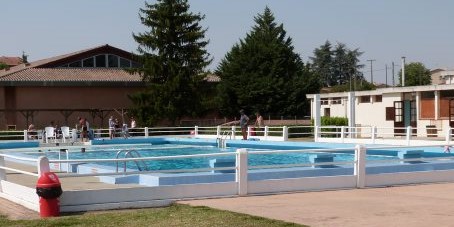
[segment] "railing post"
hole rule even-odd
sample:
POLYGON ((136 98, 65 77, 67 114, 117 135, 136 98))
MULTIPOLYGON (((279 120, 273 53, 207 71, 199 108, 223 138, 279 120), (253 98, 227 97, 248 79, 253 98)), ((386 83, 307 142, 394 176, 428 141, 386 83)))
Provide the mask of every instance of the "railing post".
POLYGON ((196 126, 194 128, 194 136, 198 136, 199 132, 199 128, 200 127, 196 126))
POLYGON ((251 135, 251 128, 249 125, 247 128, 247 137, 248 139, 251 135))
POLYGON ((218 125, 216 131, 216 136, 218 139, 221 135, 221 127, 222 126, 218 125))
POLYGON ((376 132, 377 130, 376 126, 372 126, 371 129, 372 140, 372 144, 375 144, 376 136, 376 132))
POLYGON ((148 138, 149 136, 149 134, 148 127, 146 127, 145 126, 144 131, 145 138, 148 138))
POLYGON ((40 177, 43 173, 50 172, 49 161, 49 159, 48 158, 44 156, 40 156, 38 159, 37 166, 38 170, 38 174, 40 177))
MULTIPOLYGON (((0 181, 3 180, 7 180, 6 177, 6 170, 2 169, 0 169, 0 181)), ((1 167, 5 167, 5 165, 4 156, 0 156, 0 165, 1 167)))
POLYGON ((452 128, 450 127, 448 127, 446 132, 445 139, 446 144, 449 144, 452 138, 451 133, 452 128))
POLYGON ((24 142, 27 142, 28 140, 28 131, 26 130, 22 131, 24 132, 24 142))
POLYGON ((236 182, 238 186, 238 194, 239 196, 243 196, 247 195, 248 191, 248 153, 246 149, 242 148, 243 149, 237 149, 236 152, 236 182))
POLYGON ((314 126, 314 142, 318 142, 320 131, 319 133, 320 128, 318 126, 314 126))
POLYGON ((287 126, 283 126, 283 141, 288 141, 288 127, 287 126))
POLYGON ((234 124, 231 129, 232 138, 234 141, 236 132, 236 127, 234 124))
POLYGON ((412 134, 412 127, 410 126, 409 125, 406 129, 406 138, 407 146, 411 145, 410 144, 410 142, 412 134))
POLYGON ((267 140, 268 140, 269 128, 269 126, 265 126, 264 133, 264 139, 267 140))
POLYGON ((345 135, 345 126, 341 126, 341 142, 344 143, 345 135))
POLYGON ((365 159, 366 153, 366 147, 362 145, 356 145, 355 150, 355 159, 354 170, 354 174, 356 177, 356 187, 359 188, 363 188, 365 187, 366 169, 366 157, 365 159))

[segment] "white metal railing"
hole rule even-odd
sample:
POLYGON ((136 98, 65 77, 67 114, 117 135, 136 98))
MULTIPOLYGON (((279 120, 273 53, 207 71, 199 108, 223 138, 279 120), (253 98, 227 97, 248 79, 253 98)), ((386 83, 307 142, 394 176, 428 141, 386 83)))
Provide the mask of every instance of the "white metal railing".
MULTIPOLYGON (((262 140, 276 140, 285 141, 290 138, 307 137, 313 137, 316 142, 323 138, 337 138, 339 142, 351 141, 351 139, 369 139, 371 143, 376 143, 377 140, 390 139, 399 139, 405 142, 406 146, 410 144, 412 140, 425 139, 438 140, 442 140, 449 143, 452 139, 452 130, 450 127, 440 128, 432 128, 392 127, 364 126, 353 127, 343 126, 267 126, 260 128, 251 127, 248 128, 248 138, 256 138, 262 140)), ((203 127, 196 126, 192 127, 150 127, 129 129, 128 133, 130 137, 170 136, 190 136, 204 138, 219 138, 224 131, 231 131, 232 139, 235 139, 241 135, 240 128, 235 126, 223 126, 203 127)), ((9 133, 7 136, 0 131, 0 139, 19 138, 23 138, 25 142, 31 140, 28 130, 22 131, 4 131, 9 133)), ((109 138, 109 129, 93 129, 93 138, 109 138)), ((122 132, 115 133, 120 136, 122 132)))
MULTIPOLYGON (((414 128, 410 126, 406 127, 379 127, 375 126, 361 127, 333 126, 323 126, 315 127, 315 125, 313 130, 314 134, 314 141, 318 142, 322 138, 331 138, 336 142, 344 142, 348 140, 349 143, 355 143, 355 139, 369 139, 368 143, 376 144, 378 140, 384 141, 388 139, 394 140, 399 139, 404 142, 403 145, 410 145, 414 141, 433 141, 430 143, 444 143, 448 144, 452 142, 452 138, 453 132, 452 128, 448 127, 444 129, 443 133, 438 133, 441 130, 436 128, 414 128), (437 133, 431 133, 436 130, 437 133)), ((295 134, 289 133, 290 136, 295 134)))
MULTIPOLYGON (((151 136, 179 136, 183 135, 199 137, 216 138, 220 136, 220 132, 228 130, 232 132, 232 139, 235 139, 236 137, 241 135, 241 131, 239 127, 233 126, 223 126, 203 127, 195 126, 193 127, 155 127, 133 128, 123 132, 122 128, 114 130, 113 134, 115 138, 130 137, 143 137, 147 138, 151 136)), ((248 138, 259 138, 265 140, 271 139, 284 141, 288 139, 288 126, 267 126, 260 128, 255 128, 251 126, 248 129, 248 138)), ((35 141, 42 141, 44 137, 43 138, 42 130, 38 130, 30 131, 24 130, 22 131, 0 131, 0 140, 12 140, 35 141)), ((95 139, 110 139, 111 129, 105 128, 89 129, 89 137, 95 139)), ((74 142, 79 141, 80 131, 74 128, 75 129, 70 129, 70 136, 69 141, 74 142)), ((58 137, 54 140, 56 143, 63 142, 63 138, 58 137)))

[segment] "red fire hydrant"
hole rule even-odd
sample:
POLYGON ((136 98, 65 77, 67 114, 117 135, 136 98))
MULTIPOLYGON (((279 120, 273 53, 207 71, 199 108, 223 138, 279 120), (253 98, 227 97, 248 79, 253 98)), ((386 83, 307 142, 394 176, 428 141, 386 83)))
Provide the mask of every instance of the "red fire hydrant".
POLYGON ((40 217, 52 217, 59 216, 60 210, 59 197, 61 196, 62 192, 61 184, 56 174, 51 172, 44 172, 39 178, 37 182, 36 188, 36 192, 40 198, 39 202, 40 206, 40 217))

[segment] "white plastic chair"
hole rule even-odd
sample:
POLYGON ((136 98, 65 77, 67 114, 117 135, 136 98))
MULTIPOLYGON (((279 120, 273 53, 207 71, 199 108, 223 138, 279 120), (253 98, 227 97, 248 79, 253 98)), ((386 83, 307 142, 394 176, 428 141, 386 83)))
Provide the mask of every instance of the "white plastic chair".
POLYGON ((70 139, 71 137, 70 132, 70 128, 67 126, 63 126, 61 127, 62 139, 65 144, 66 142, 66 138, 70 139))
POLYGON ((49 141, 49 139, 53 138, 55 142, 56 138, 55 129, 54 127, 45 127, 45 139, 47 144, 49 141))

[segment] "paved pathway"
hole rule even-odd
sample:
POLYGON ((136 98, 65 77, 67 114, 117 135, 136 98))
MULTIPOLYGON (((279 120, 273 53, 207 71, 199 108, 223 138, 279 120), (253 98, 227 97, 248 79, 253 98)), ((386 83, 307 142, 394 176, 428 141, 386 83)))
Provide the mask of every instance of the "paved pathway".
POLYGON ((0 199, 0 214, 5 215, 10 219, 15 220, 33 219, 37 219, 40 218, 38 212, 33 211, 15 203, 5 199, 1 198, 0 199))
POLYGON ((454 226, 454 183, 445 183, 443 184, 417 185, 381 188, 376 188, 297 193, 287 194, 230 198, 183 201, 179 203, 205 206, 275 219, 304 224, 314 227, 325 226, 357 227, 362 226, 409 226, 413 227, 424 226, 454 226))
MULTIPOLYGON (((309 225, 313 227, 326 226, 338 226, 347 227, 366 226, 370 227, 377 226, 409 226, 413 227, 426 226, 454 226, 454 183, 443 183, 439 184, 416 185, 381 188, 375 188, 329 191, 292 193, 287 194, 254 196, 230 198, 194 200, 179 202, 181 203, 199 206, 206 206, 226 210, 309 225)), ((7 200, 0 198, 0 214, 6 215, 11 219, 32 219, 39 218, 39 214, 7 200)))

